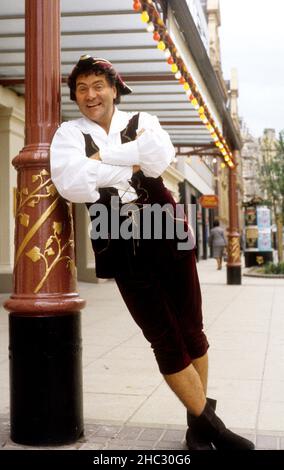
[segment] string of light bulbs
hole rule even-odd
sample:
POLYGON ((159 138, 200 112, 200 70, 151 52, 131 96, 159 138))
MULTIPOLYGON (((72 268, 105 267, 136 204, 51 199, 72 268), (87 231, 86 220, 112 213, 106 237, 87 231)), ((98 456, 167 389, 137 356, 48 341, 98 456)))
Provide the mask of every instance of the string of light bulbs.
POLYGON ((199 115, 201 122, 205 125, 209 132, 224 161, 230 168, 234 168, 233 155, 226 141, 213 118, 190 73, 187 68, 166 28, 164 22, 154 4, 152 0, 134 0, 133 5, 133 9, 140 14, 141 21, 146 25, 147 31, 153 35, 153 40, 157 42, 157 48, 164 52, 167 63, 169 64, 172 72, 183 88, 190 102, 199 115))

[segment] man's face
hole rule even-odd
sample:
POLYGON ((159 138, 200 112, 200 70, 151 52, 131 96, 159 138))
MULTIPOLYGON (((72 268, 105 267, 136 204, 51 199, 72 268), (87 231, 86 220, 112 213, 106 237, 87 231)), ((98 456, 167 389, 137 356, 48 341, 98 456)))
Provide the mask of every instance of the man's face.
POLYGON ((114 106, 113 102, 117 95, 117 91, 115 86, 111 86, 104 75, 90 74, 92 75, 78 75, 76 82, 76 89, 75 93, 78 106, 82 114, 102 127, 108 132, 114 110, 114 106))

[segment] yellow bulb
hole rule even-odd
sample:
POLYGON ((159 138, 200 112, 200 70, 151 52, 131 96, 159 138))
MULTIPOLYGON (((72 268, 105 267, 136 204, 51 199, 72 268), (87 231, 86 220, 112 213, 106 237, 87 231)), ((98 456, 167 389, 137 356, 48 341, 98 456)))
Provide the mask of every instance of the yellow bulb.
POLYGON ((143 11, 141 15, 141 20, 146 23, 146 22, 150 21, 148 20, 150 19, 147 11, 143 11))
POLYGON ((173 73, 177 73, 178 71, 178 66, 176 64, 172 64, 171 69, 171 70, 173 73))
POLYGON ((224 162, 221 163, 221 168, 225 168, 225 166, 226 166, 224 162))
POLYGON ((198 110, 198 111, 200 115, 204 115, 204 109, 201 105, 198 110))
POLYGON ((189 90, 190 88, 189 84, 187 82, 185 83, 184 83, 183 87, 185 91, 189 90))
POLYGON ((191 100, 191 104, 194 106, 197 106, 198 104, 198 102, 196 98, 194 98, 191 100))
POLYGON ((164 49, 165 51, 166 46, 164 42, 163 41, 159 41, 157 45, 158 49, 163 51, 164 49))

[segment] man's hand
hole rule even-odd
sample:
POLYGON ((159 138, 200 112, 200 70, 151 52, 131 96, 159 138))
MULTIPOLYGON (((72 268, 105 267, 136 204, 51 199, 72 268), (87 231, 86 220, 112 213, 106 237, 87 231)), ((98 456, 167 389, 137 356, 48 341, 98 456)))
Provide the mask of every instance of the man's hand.
POLYGON ((94 154, 89 158, 96 160, 101 161, 100 154, 99 152, 98 152, 94 154))

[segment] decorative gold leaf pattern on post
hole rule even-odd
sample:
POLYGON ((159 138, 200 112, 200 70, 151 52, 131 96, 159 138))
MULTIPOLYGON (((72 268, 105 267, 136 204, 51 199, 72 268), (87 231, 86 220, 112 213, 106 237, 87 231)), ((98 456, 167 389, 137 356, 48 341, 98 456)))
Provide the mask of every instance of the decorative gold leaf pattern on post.
MULTIPOLYGON (((18 217, 21 225, 27 228, 30 223, 30 208, 34 208, 38 204, 44 199, 51 199, 50 204, 24 235, 20 245, 17 250, 15 260, 16 265, 27 245, 55 210, 58 205, 60 197, 54 185, 51 180, 49 172, 45 169, 36 174, 32 175, 32 188, 26 186, 17 192, 16 217, 18 217)), ((44 245, 44 249, 34 245, 29 251, 25 252, 26 256, 34 263, 43 261, 45 269, 44 275, 34 290, 34 293, 39 292, 51 272, 60 261, 66 261, 66 267, 74 277, 76 274, 76 267, 74 261, 71 257, 64 254, 68 248, 74 248, 74 240, 70 239, 62 246, 62 241, 61 237, 63 230, 63 223, 54 220, 51 224, 53 234, 49 236, 44 245)), ((73 237, 73 222, 72 217, 71 204, 67 203, 68 214, 70 225, 70 237, 73 237)))
POLYGON ((25 254, 34 262, 37 262, 41 257, 42 256, 40 250, 40 248, 36 246, 34 246, 30 251, 25 254))
POLYGON ((76 269, 74 261, 71 257, 67 256, 63 256, 63 252, 69 247, 74 247, 74 240, 68 240, 62 248, 61 244, 61 240, 59 237, 62 233, 62 223, 55 221, 52 224, 53 234, 47 240, 45 244, 45 248, 42 254, 39 247, 35 246, 28 252, 26 254, 33 262, 37 262, 42 258, 45 264, 45 273, 41 280, 35 288, 34 293, 36 293, 40 290, 47 278, 51 272, 59 262, 63 260, 67 260, 66 266, 74 276, 76 269), (53 257, 53 258, 49 264, 48 257, 53 257))
POLYGON ((231 261, 232 262, 236 263, 240 261, 240 248, 239 237, 233 237, 229 239, 229 254, 231 261))
POLYGON ((51 194, 49 195, 53 196, 55 195, 57 191, 54 185, 55 184, 50 184, 52 185, 46 186, 45 190, 46 189, 47 194, 51 194))
POLYGON ((21 225, 25 226, 26 227, 30 226, 29 225, 30 216, 29 215, 24 213, 17 214, 19 215, 21 225))
POLYGON ((55 234, 60 235, 62 232, 62 223, 60 222, 53 222, 52 228, 53 228, 55 234))
MULTIPOLYGON (((39 172, 41 173, 32 176, 32 183, 36 183, 38 180, 39 184, 29 193, 29 188, 25 187, 18 191, 18 199, 17 212, 16 216, 20 217, 22 215, 21 210, 24 206, 32 207, 33 208, 42 200, 56 195, 56 188, 52 182, 48 171, 44 169, 39 172), (45 187, 45 193, 40 192, 45 187)), ((20 219, 20 223, 23 225, 28 226, 28 225, 23 224, 20 219)))

